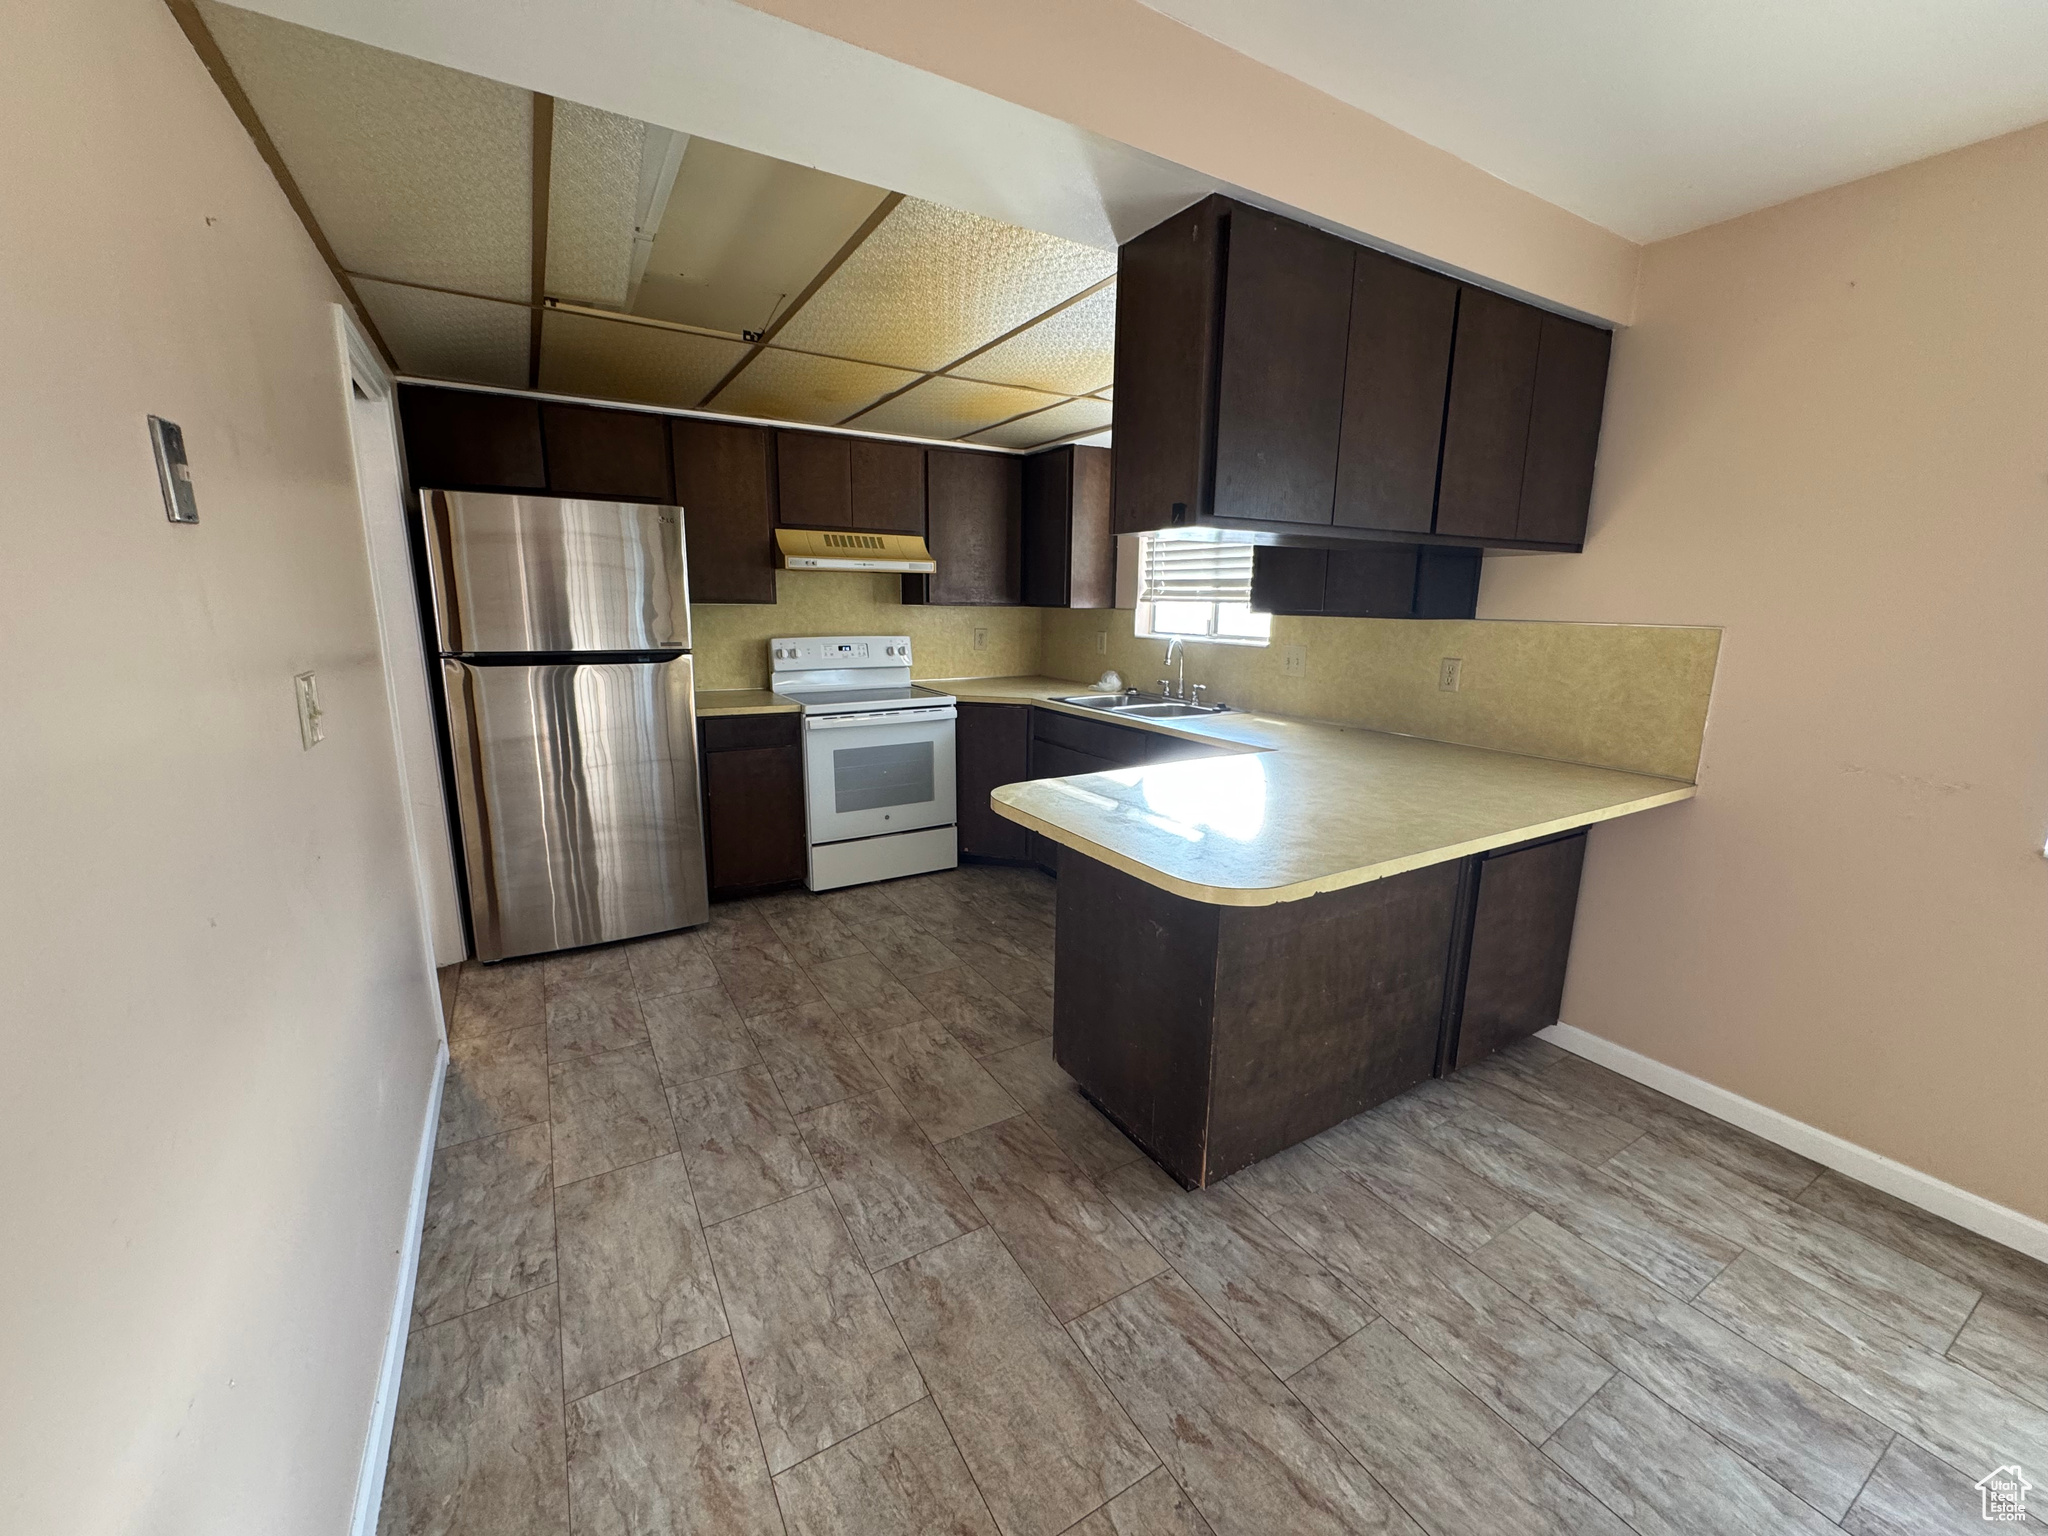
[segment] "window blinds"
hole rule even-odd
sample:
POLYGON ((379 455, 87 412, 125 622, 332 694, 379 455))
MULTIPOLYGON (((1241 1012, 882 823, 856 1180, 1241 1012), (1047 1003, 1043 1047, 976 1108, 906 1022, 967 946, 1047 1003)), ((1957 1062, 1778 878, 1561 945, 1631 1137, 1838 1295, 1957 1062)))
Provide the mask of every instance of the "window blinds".
POLYGON ((1141 537, 1141 573, 1139 599, 1146 602, 1205 601, 1243 603, 1250 602, 1254 545, 1248 542, 1222 542, 1154 534, 1141 537))

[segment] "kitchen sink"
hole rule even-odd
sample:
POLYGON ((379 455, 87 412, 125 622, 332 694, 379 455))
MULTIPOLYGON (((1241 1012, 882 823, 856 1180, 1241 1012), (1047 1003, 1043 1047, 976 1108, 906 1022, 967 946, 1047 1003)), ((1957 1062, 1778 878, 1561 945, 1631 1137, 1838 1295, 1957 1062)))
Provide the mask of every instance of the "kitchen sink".
POLYGON ((1207 716, 1227 712, 1229 707, 1221 704, 1196 704, 1166 699, 1161 696, 1132 690, 1121 694, 1094 693, 1058 698, 1055 702, 1078 706, 1117 716, 1153 719, 1168 719, 1207 716))

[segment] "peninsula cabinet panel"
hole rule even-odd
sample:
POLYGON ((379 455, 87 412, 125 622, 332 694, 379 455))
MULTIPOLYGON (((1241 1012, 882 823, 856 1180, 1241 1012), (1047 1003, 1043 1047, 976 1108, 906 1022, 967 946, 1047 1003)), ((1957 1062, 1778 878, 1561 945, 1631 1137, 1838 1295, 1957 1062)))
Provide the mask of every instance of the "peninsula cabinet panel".
POLYGON ((776 602, 770 432, 763 428, 679 417, 670 423, 677 504, 683 508, 690 598, 695 603, 772 603, 776 602))
POLYGON ((1032 455, 1023 460, 1023 602, 1030 606, 1099 609, 1115 606, 1115 545, 1111 525, 1111 454, 1107 448, 1071 445, 1032 455))
POLYGON ((1454 1060, 1457 1067, 1467 1066, 1514 1040, 1558 1022, 1586 841, 1584 831, 1553 840, 1490 854, 1477 860, 1477 889, 1454 1060))
POLYGON ((539 402, 530 397, 408 385, 399 386, 399 410, 409 474, 415 486, 444 489, 539 493, 549 488, 539 402))
POLYGON ((1325 526, 1331 522, 1344 396, 1348 322, 1353 274, 1353 247, 1322 231, 1240 205, 1232 211, 1217 393, 1213 512, 1218 517, 1325 526))
POLYGON ((904 577, 903 601, 936 605, 1018 605, 1021 601, 1022 471, 1019 457, 962 450, 930 449, 927 453, 927 542, 938 570, 933 575, 904 577))
POLYGON ((557 496, 617 499, 660 504, 672 503, 674 494, 667 418, 655 414, 549 402, 540 406, 546 455, 548 492, 557 496))
POLYGON ((956 767, 959 852, 964 857, 1019 861, 1029 857, 1028 829, 999 815, 989 803, 994 788, 1030 779, 1031 709, 1028 705, 996 705, 963 703, 958 706, 956 767))
POLYGON ((1518 537, 1519 513, 1544 312, 1485 290, 1465 287, 1460 295, 1445 422, 1435 533, 1487 540, 1514 540, 1518 537))
POLYGON ((855 530, 924 536, 926 529, 926 450, 919 445, 852 438, 848 443, 851 525, 855 530))
POLYGON ((849 439, 828 434, 781 431, 775 433, 777 476, 777 516, 781 526, 844 529, 852 527, 849 439))
POLYGON ((1356 252, 1333 521, 1340 526, 1423 533, 1431 532, 1439 452, 1459 290, 1454 280, 1362 247, 1356 252))
POLYGON ((1595 466, 1612 337, 1608 331, 1548 313, 1543 318, 1527 453, 1522 482, 1517 530, 1519 539, 1583 545, 1595 466))

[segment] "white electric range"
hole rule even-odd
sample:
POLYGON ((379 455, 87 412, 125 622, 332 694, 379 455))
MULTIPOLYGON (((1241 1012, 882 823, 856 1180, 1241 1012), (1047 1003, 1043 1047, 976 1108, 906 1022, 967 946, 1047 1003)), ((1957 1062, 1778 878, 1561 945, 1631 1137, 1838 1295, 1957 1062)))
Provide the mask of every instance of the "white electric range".
POLYGON ((911 683, 912 645, 905 635, 772 638, 770 688, 801 706, 809 852, 806 885, 821 890, 956 867, 955 698, 911 683))

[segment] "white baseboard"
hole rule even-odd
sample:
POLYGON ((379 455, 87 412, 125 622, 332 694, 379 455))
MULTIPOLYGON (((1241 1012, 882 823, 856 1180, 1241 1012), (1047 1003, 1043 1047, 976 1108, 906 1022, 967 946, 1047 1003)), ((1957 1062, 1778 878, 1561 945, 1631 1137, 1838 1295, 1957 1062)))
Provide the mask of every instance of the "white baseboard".
POLYGON ((426 1109, 396 1281, 396 1295, 360 1470, 350 1536, 375 1536, 396 1413, 405 1348, 409 1333, 425 1213, 449 1053, 445 1038, 440 1042, 426 1109))
POLYGON ((1539 1032, 1542 1039, 1618 1073, 1973 1232, 2043 1262, 2048 1262, 2048 1223, 2020 1213, 1596 1035, 1562 1022, 1539 1032))

